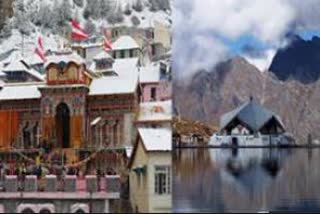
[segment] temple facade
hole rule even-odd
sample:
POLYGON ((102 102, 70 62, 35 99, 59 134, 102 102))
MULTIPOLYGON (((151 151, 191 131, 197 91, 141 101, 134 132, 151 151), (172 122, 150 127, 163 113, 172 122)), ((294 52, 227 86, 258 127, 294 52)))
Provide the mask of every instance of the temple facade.
POLYGON ((94 71, 87 69, 84 59, 75 53, 67 52, 54 54, 48 57, 44 66, 46 74, 46 80, 42 82, 12 83, 5 84, 0 90, 0 148, 37 148, 42 143, 50 145, 54 148, 72 149, 89 148, 121 148, 127 145, 131 145, 132 140, 135 136, 133 125, 134 114, 138 106, 138 76, 137 69, 138 59, 112 61, 108 68, 115 75, 96 75, 94 71))

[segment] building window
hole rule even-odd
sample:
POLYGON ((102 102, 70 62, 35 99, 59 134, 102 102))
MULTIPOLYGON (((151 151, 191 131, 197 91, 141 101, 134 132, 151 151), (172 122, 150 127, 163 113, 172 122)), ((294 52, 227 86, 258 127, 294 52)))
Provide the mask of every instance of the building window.
POLYGON ((129 56, 130 58, 134 57, 134 51, 135 50, 131 49, 129 51, 129 56))
POLYGON ((121 50, 120 53, 120 58, 125 58, 125 50, 121 50))
POLYGON ((114 38, 118 36, 118 31, 117 30, 113 30, 112 33, 112 37, 114 38))
POLYGON ((151 89, 151 100, 154 101, 156 100, 156 89, 157 88, 153 87, 151 89))
POLYGON ((161 195, 166 194, 170 194, 171 192, 171 179, 170 166, 155 166, 155 194, 161 195))

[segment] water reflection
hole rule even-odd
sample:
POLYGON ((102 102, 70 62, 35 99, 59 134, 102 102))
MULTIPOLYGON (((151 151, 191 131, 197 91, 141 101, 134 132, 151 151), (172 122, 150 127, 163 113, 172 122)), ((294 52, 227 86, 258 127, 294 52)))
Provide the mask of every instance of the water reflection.
POLYGON ((269 211, 276 211, 280 212, 287 211, 293 212, 305 209, 309 211, 320 211, 320 149, 239 149, 235 150, 225 149, 181 149, 174 152, 174 161, 173 210, 176 212, 187 212, 198 211, 205 212, 212 211, 219 212, 246 211, 250 212, 269 211))

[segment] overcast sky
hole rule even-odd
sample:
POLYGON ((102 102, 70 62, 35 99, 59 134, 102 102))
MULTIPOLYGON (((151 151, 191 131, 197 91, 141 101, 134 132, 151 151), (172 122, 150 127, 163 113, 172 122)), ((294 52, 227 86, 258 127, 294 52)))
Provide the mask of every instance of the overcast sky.
POLYGON ((289 33, 295 33, 300 35, 306 39, 310 39, 314 35, 319 35, 320 25, 320 0, 270 0, 266 1, 260 0, 175 0, 173 4, 174 13, 173 22, 173 51, 174 71, 181 76, 185 76, 199 69, 209 69, 218 62, 234 55, 242 55, 261 70, 267 69, 277 49, 285 46, 288 42, 284 37, 289 33))

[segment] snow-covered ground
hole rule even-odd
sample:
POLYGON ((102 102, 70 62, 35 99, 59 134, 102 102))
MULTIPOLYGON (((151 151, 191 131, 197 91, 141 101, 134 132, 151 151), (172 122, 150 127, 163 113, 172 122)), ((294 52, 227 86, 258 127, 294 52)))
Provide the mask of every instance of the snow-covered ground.
MULTIPOLYGON (((43 39, 45 49, 57 50, 61 46, 66 43, 64 36, 67 36, 66 31, 70 29, 68 19, 72 18, 76 18, 80 25, 84 27, 89 24, 87 22, 93 23, 96 33, 99 33, 100 28, 107 28, 113 26, 134 26, 132 20, 133 17, 137 17, 140 23, 135 27, 140 28, 147 28, 152 26, 155 21, 159 22, 167 26, 171 27, 171 10, 162 10, 152 11, 150 10, 151 6, 150 2, 160 2, 164 0, 110 0, 109 11, 105 16, 97 18, 91 18, 92 14, 87 20, 84 14, 89 0, 68 0, 67 4, 65 0, 16 0, 16 5, 21 4, 25 9, 20 11, 18 6, 14 6, 14 16, 7 21, 8 25, 6 31, 11 31, 10 36, 0 39, 0 55, 5 54, 12 49, 16 49, 21 52, 24 56, 29 56, 33 53, 37 40, 40 35, 43 39), (114 23, 110 23, 108 17, 111 16, 117 15, 121 12, 123 19, 121 22, 114 23), (142 3, 143 7, 141 13, 132 8, 138 1, 142 3), (131 14, 127 16, 124 11, 128 8, 130 8, 131 14), (60 23, 62 20, 62 24, 66 30, 60 30, 63 28, 54 23, 60 23), (69 5, 69 8, 58 8, 62 4, 69 5), (84 2, 81 8, 75 2, 84 2), (23 37, 20 30, 28 32, 23 37), (55 11, 59 10, 60 14, 55 11)), ((91 9, 89 14, 91 13, 99 12, 99 5, 96 7, 91 9)), ((167 0, 170 2, 173 0, 167 0)))

